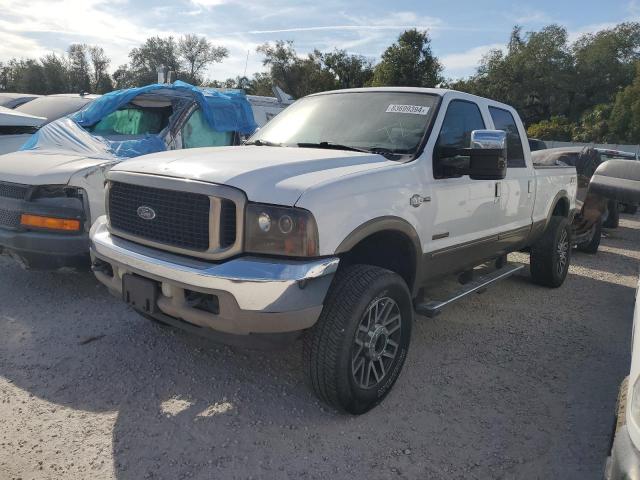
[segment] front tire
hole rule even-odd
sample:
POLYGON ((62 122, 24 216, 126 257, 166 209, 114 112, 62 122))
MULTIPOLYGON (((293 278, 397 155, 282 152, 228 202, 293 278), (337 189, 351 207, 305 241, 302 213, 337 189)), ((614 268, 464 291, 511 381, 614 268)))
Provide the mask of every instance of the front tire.
POLYGON ((531 248, 530 259, 530 270, 532 279, 535 283, 552 288, 556 288, 562 285, 567 275, 571 256, 571 226, 566 218, 558 216, 553 216, 550 221, 544 234, 531 248))
POLYGON ((413 309, 410 292, 404 280, 394 272, 378 267, 366 265, 351 265, 338 272, 326 297, 323 310, 318 321, 305 336, 304 347, 305 366, 309 381, 315 393, 322 401, 339 410, 353 414, 365 413, 383 400, 397 380, 407 355, 413 318, 413 309))

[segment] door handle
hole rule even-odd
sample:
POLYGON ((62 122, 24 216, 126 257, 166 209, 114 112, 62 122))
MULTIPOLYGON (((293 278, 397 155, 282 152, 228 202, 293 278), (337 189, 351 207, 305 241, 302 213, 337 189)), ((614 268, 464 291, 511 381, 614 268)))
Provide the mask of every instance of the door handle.
POLYGON ((501 182, 496 182, 495 185, 495 197, 497 198, 501 197, 501 182))

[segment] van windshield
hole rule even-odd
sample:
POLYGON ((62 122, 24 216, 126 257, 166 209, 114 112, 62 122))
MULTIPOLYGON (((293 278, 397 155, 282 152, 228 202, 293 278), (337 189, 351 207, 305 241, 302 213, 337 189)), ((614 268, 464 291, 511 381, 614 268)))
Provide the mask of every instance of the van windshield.
POLYGON ((336 93, 305 97, 283 111, 249 139, 248 144, 329 148, 339 148, 397 154, 413 154, 417 151, 432 117, 437 99, 436 95, 422 93, 388 92, 384 91, 370 92, 358 92, 336 93))

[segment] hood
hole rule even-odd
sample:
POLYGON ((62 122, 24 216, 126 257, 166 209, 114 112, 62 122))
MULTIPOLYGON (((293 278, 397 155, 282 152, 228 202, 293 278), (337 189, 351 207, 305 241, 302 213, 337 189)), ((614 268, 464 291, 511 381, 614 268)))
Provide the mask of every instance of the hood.
POLYGON ((68 183, 72 175, 82 170, 111 162, 103 158, 92 158, 68 152, 39 150, 40 151, 21 151, 0 155, 0 181, 32 185, 63 185, 68 183))
POLYGON ((16 127, 20 126, 33 127, 37 127, 46 122, 46 118, 31 115, 3 107, 0 106, 0 126, 16 127))
POLYGON ((245 146, 241 147, 218 147, 164 152, 126 161, 113 170, 168 176, 202 181, 232 186, 244 191, 251 201, 285 205, 294 205, 304 191, 312 186, 343 176, 378 168, 398 164, 379 155, 349 151, 285 147, 245 146))

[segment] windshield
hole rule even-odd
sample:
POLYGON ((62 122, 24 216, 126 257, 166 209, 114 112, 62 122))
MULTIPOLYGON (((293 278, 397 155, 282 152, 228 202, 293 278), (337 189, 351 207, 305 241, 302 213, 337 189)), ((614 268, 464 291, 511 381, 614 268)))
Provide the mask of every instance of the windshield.
POLYGON ((290 146, 303 146, 325 148, 334 148, 347 147, 371 151, 379 150, 399 154, 412 154, 416 152, 432 117, 437 97, 431 94, 375 91, 328 94, 303 98, 286 109, 250 138, 248 143, 290 146))

